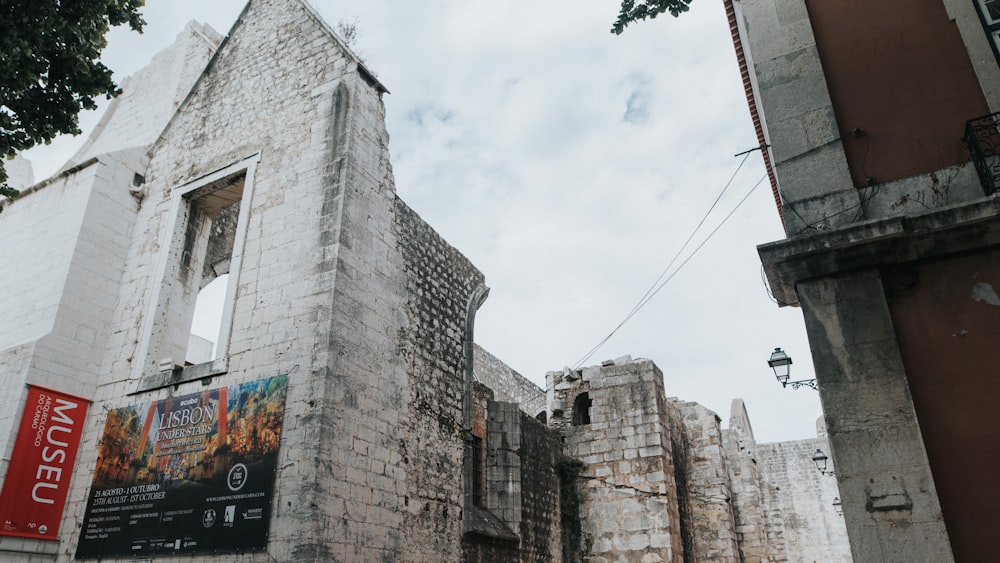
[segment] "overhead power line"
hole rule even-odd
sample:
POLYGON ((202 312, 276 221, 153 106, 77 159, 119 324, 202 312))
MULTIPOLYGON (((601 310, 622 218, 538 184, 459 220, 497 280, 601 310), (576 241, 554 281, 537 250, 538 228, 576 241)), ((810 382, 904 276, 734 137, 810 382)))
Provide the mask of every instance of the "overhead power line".
POLYGON ((671 272, 672 267, 693 239, 728 189, 751 153, 747 152, 736 170, 722 189, 720 193, 684 243, 651 286, 624 318, 611 332, 573 365, 572 370, 578 369, 587 361, 606 343, 659 292, 662 288, 674 278, 680 271, 719 230, 740 207, 766 178, 766 174, 758 180, 736 205, 692 252, 671 272))

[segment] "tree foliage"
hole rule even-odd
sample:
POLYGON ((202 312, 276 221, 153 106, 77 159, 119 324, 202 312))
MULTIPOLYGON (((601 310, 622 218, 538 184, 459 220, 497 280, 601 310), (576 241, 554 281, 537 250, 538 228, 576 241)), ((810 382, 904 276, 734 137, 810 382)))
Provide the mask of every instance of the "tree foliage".
POLYGON ((60 134, 79 134, 78 115, 82 109, 96 109, 95 97, 103 95, 109 99, 121 93, 112 79, 112 72, 98 60, 107 42, 105 36, 111 26, 126 24, 139 33, 145 23, 138 11, 144 4, 144 0, 0 0, 0 196, 15 197, 18 192, 8 186, 5 160, 39 143, 47 143, 60 134))
POLYGON ((652 19, 663 13, 668 12, 675 17, 689 10, 689 6, 692 0, 645 0, 637 6, 635 0, 621 0, 621 5, 618 17, 612 27, 611 32, 620 35, 629 24, 646 19, 652 19))

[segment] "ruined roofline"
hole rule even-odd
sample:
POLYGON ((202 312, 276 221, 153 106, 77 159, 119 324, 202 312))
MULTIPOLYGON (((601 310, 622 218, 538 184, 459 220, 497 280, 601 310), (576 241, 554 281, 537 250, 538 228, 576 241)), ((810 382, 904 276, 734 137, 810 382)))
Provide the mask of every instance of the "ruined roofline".
MULTIPOLYGON (((103 154, 112 154, 120 150, 139 148, 151 155, 159 144, 179 113, 181 107, 185 106, 195 92, 235 29, 242 23, 253 0, 249 0, 245 5, 227 34, 223 36, 209 25, 191 19, 178 34, 174 42, 154 54, 144 66, 121 80, 121 85, 125 91, 122 96, 114 98, 104 110, 98 122, 71 157, 47 178, 37 181, 21 190, 22 197, 86 167, 103 154), (171 52, 179 49, 190 50, 183 42, 190 38, 203 41, 212 52, 198 74, 181 98, 175 98, 177 104, 160 129, 148 137, 150 141, 129 146, 115 146, 112 136, 112 150, 101 150, 103 137, 115 131, 116 119, 123 119, 127 122, 129 111, 135 108, 122 108, 124 99, 130 96, 130 87, 137 83, 138 77, 149 70, 171 52), (96 146, 99 150, 90 155, 90 151, 96 146)), ((384 85, 366 68, 360 57, 349 48, 344 41, 322 18, 309 3, 303 0, 297 0, 314 21, 325 31, 351 61, 356 64, 359 76, 381 94, 389 92, 384 85)), ((0 202, 0 206, 9 206, 13 200, 4 197, 0 202)))
POLYGON ((316 11, 308 1, 304 0, 298 0, 310 15, 335 41, 342 50, 357 64, 359 73, 362 77, 367 82, 381 94, 391 93, 376 77, 374 73, 369 70, 363 61, 347 44, 336 32, 316 11))
MULTIPOLYGON (((191 19, 177 35, 173 42, 153 55, 146 64, 121 80, 120 85, 123 91, 122 95, 115 97, 105 109, 98 122, 89 133, 83 143, 66 162, 61 165, 57 175, 91 158, 110 151, 106 150, 89 154, 94 145, 99 146, 106 131, 113 131, 116 119, 121 105, 135 95, 141 95, 143 92, 132 92, 133 85, 142 84, 139 78, 162 65, 169 65, 171 56, 184 55, 178 52, 191 50, 190 38, 204 42, 204 46, 216 53, 224 37, 210 25, 191 19)), ((159 138, 169 121, 169 117, 163 127, 152 136, 149 143, 134 145, 138 147, 147 147, 159 138)), ((188 87, 183 99, 187 98, 197 82, 195 79, 188 87)), ((183 78, 178 78, 174 88, 183 85, 183 78)), ((117 147, 117 150, 132 147, 117 147)), ((177 111, 175 107, 170 116, 177 111)), ((126 112, 131 108, 125 107, 126 112)), ((127 121, 128 113, 124 117, 127 121)))
POLYGON ((66 169, 57 172, 51 176, 30 186, 21 189, 19 194, 13 198, 4 198, 0 199, 0 211, 8 207, 18 200, 72 175, 79 171, 89 167, 99 161, 99 157, 95 156, 90 158, 83 162, 66 169))
MULTIPOLYGON (((245 21, 250 8, 255 0, 248 0, 232 25, 204 67, 187 94, 177 107, 155 141, 148 146, 147 154, 151 156, 163 141, 168 131, 181 111, 188 103, 197 90, 204 78, 214 66, 220 55, 224 50, 233 34, 245 21)), ((381 95, 389 92, 364 65, 360 58, 346 44, 306 0, 289 0, 298 2, 315 23, 319 25, 356 66, 358 75, 381 95)))

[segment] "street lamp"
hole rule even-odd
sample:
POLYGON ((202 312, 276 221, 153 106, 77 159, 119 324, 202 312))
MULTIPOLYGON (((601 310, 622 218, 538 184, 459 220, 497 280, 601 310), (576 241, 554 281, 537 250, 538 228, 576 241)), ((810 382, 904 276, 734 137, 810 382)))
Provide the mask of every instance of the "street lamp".
POLYGON ((843 508, 842 503, 839 497, 835 497, 832 503, 836 513, 841 516, 843 516, 843 508))
POLYGON ((791 358, 779 347, 774 350, 767 364, 774 370, 775 376, 778 381, 783 387, 790 386, 795 389, 805 386, 817 390, 816 379, 793 381, 789 381, 790 377, 790 365, 793 363, 791 358))
POLYGON ((779 347, 774 350, 768 362, 769 366, 773 369, 777 380, 784 386, 790 378, 790 366, 793 360, 779 347))
POLYGON ((834 475, 834 471, 832 469, 827 471, 828 458, 824 452, 818 448, 811 458, 814 463, 819 471, 824 475, 834 475))

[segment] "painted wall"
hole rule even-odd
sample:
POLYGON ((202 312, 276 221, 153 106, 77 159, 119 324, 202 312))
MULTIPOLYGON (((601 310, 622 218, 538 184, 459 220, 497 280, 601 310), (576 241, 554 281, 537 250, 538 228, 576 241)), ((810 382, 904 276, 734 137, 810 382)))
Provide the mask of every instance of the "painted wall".
POLYGON ((1000 251, 992 251, 902 267, 886 272, 890 310, 909 384, 955 557, 962 561, 989 560, 994 554, 995 507, 1000 503, 1000 489, 995 485, 993 468, 1000 462, 1000 452, 989 445, 1000 443, 1000 415, 994 406, 1000 398, 1000 380, 996 376, 1000 330, 1000 300, 995 289, 1000 288, 1000 251))
POLYGON ((913 0, 902 11, 897 3, 886 0, 859 0, 827 2, 813 0, 806 3, 840 135, 855 187, 887 182, 960 164, 969 160, 969 153, 962 141, 966 121, 990 113, 988 106, 955 21, 950 18, 941 0, 913 0))

